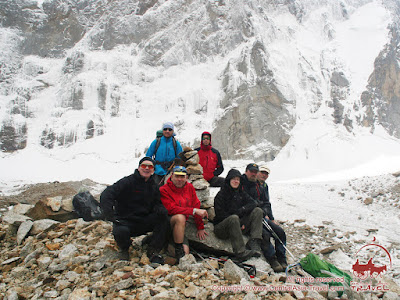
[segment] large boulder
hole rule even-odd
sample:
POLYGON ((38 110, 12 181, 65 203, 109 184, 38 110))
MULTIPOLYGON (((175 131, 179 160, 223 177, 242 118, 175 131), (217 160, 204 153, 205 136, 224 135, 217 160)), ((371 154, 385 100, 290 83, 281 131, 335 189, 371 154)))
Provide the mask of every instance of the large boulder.
MULTIPOLYGON (((190 218, 186 225, 185 235, 188 239, 191 247, 198 249, 198 250, 220 255, 234 255, 233 250, 231 244, 229 240, 222 240, 216 237, 214 233, 214 226, 211 222, 205 223, 205 230, 208 234, 205 240, 199 240, 196 235, 197 233, 197 229, 192 219, 190 218)), ((243 236, 245 243, 247 242, 248 238, 243 236)))
POLYGON ((48 201, 48 199, 42 199, 36 203, 34 207, 29 210, 26 215, 35 220, 48 219, 50 219, 61 222, 65 222, 69 220, 77 218, 77 216, 75 212, 68 211, 64 209, 60 206, 57 206, 58 211, 54 211, 50 205, 48 204, 52 204, 54 209, 54 201, 48 201))

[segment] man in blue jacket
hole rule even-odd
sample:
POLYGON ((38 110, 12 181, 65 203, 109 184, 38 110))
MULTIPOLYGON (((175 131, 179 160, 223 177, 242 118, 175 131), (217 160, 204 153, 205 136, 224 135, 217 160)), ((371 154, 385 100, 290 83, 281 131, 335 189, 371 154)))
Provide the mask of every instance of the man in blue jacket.
POLYGON ((151 144, 149 148, 146 153, 146 156, 151 157, 156 161, 154 179, 158 185, 163 178, 168 172, 169 167, 171 166, 175 158, 179 158, 179 153, 182 152, 182 148, 180 144, 174 137, 174 125, 170 122, 165 122, 162 127, 163 132, 163 136, 155 139, 151 144))

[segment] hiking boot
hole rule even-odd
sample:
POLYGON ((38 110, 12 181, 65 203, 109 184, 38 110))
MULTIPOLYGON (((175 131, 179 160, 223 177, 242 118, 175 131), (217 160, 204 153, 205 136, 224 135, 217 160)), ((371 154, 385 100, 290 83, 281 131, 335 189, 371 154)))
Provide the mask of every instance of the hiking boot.
POLYGON ((175 244, 175 258, 177 259, 177 263, 179 263, 180 258, 184 257, 185 256, 184 247, 183 249, 183 244, 175 244))
POLYGON ((257 252, 253 250, 243 250, 245 251, 236 254, 236 258, 240 261, 244 261, 250 259, 252 257, 260 257, 260 253, 257 252))
POLYGON ((259 239, 252 239, 254 238, 250 239, 247 243, 247 247, 251 249, 249 250, 251 250, 258 252, 261 256, 261 252, 262 252, 260 244, 261 244, 261 240, 259 239))
POLYGON ((153 265, 153 263, 158 264, 164 264, 164 258, 159 254, 155 254, 150 257, 150 261, 153 265))
POLYGON ((142 247, 146 245, 150 244, 151 240, 152 240, 153 236, 154 235, 150 234, 145 237, 143 239, 141 243, 142 247))
POLYGON ((151 263, 160 264, 164 264, 164 260, 162 256, 159 253, 159 251, 152 249, 154 248, 149 247, 147 251, 147 255, 151 263))
POLYGON ((285 267, 284 269, 283 267, 278 261, 275 257, 273 258, 267 259, 267 260, 274 272, 278 273, 281 272, 285 271, 285 267))
POLYGON ((129 251, 128 249, 126 250, 120 250, 118 254, 119 259, 125 261, 129 261, 130 259, 129 255, 129 251))
POLYGON ((279 258, 277 259, 281 266, 286 270, 286 269, 288 266, 286 259, 287 258, 279 258))

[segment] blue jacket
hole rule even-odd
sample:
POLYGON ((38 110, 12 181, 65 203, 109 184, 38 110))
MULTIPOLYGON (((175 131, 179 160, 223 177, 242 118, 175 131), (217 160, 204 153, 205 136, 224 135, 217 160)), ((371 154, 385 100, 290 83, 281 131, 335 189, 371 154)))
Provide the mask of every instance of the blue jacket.
POLYGON ((155 174, 163 176, 163 175, 167 174, 167 170, 170 164, 175 158, 179 158, 178 154, 183 151, 179 141, 176 141, 177 147, 175 156, 175 151, 173 145, 172 137, 168 138, 168 139, 163 136, 162 135, 160 144, 156 154, 155 152, 154 154, 157 141, 157 138, 152 142, 147 152, 146 151, 146 156, 152 157, 155 155, 154 159, 156 160, 155 174), (166 164, 159 164, 164 162, 166 164))

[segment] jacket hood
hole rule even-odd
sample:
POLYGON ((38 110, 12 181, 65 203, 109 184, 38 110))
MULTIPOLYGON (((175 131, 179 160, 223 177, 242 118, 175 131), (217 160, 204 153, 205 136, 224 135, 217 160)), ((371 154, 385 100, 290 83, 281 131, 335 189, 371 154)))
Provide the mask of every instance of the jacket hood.
POLYGON ((230 180, 235 177, 240 177, 241 179, 241 173, 239 171, 235 169, 231 169, 228 173, 225 179, 225 183, 230 184, 230 180))
POLYGON ((212 144, 211 141, 212 143, 211 133, 210 133, 206 131, 204 131, 201 136, 201 148, 205 148, 204 147, 211 149, 212 144), (206 147, 203 143, 203 137, 204 135, 208 135, 210 138, 210 144, 207 146, 206 147))

